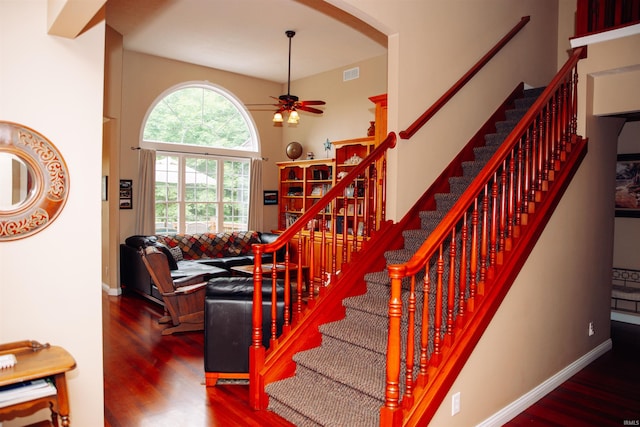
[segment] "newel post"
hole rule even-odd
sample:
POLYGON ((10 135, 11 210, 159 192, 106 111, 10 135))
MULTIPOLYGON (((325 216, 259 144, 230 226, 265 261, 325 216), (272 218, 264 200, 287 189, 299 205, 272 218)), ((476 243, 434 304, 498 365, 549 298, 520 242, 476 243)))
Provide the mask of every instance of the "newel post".
POLYGON ((249 387, 251 407, 255 409, 262 409, 264 389, 264 383, 258 374, 264 365, 265 355, 265 349, 262 345, 262 319, 263 315, 262 310, 263 305, 262 300, 262 255, 264 251, 262 244, 253 244, 253 251, 255 255, 253 275, 254 281, 253 303, 252 314, 252 342, 249 351, 249 364, 250 382, 249 387))
POLYGON ((405 275, 406 266, 402 265, 391 265, 388 267, 391 280, 391 291, 388 314, 389 320, 389 325, 387 351, 385 397, 385 403, 380 412, 380 426, 396 426, 401 424, 402 418, 402 413, 400 405, 400 374, 401 352, 401 320, 402 312, 401 285, 402 279, 405 275))

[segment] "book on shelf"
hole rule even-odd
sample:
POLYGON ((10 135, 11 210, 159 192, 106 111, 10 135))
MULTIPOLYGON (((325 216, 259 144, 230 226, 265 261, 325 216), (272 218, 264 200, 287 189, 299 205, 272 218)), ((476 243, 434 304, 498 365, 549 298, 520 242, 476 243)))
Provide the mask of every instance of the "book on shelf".
POLYGON ((291 226, 297 220, 299 216, 298 214, 288 213, 286 213, 285 216, 285 227, 287 228, 291 226))

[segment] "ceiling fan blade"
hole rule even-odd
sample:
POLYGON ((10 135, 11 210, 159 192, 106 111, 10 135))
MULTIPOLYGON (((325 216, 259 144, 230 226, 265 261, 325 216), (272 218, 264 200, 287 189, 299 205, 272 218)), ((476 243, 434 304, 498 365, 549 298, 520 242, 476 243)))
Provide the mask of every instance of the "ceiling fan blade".
POLYGON ((301 106, 297 106, 296 109, 312 113, 318 114, 322 114, 323 112, 324 111, 315 108, 303 105, 299 105, 301 106))
POLYGON ((323 105, 327 104, 323 101, 319 100, 306 100, 304 101, 300 101, 300 105, 323 105))

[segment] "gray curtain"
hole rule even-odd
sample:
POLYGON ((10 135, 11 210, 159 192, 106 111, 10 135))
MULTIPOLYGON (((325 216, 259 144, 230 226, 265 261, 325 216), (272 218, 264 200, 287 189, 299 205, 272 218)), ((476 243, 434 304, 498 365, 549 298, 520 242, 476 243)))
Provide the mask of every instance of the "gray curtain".
POLYGON ((155 167, 156 155, 154 150, 140 149, 139 160, 138 190, 135 198, 136 220, 135 233, 142 235, 150 235, 155 234, 155 208, 154 204, 155 182, 155 167))
POLYGON ((250 198, 249 207, 248 230, 263 231, 263 202, 262 198, 263 196, 262 173, 262 159, 258 158, 252 160, 251 164, 250 187, 250 198))

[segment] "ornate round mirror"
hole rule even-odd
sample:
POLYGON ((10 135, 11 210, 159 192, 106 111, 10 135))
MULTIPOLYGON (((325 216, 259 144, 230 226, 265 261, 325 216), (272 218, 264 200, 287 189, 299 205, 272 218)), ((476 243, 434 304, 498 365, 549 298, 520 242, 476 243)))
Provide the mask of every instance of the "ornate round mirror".
POLYGON ((66 201, 69 189, 69 178, 66 164, 55 146, 46 138, 30 128, 11 122, 0 121, 0 241, 16 240, 37 233, 47 226, 58 216, 66 201))

